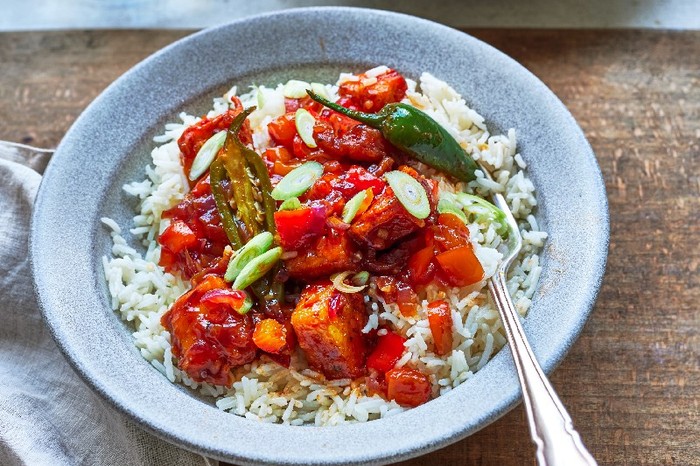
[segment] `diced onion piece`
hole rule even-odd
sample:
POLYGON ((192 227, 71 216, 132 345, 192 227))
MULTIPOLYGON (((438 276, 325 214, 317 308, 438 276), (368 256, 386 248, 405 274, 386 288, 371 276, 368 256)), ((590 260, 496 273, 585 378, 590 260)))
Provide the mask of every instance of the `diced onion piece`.
POLYGON ((224 279, 229 282, 234 282, 246 265, 256 257, 266 252, 271 246, 273 242, 273 235, 269 232, 262 232, 254 237, 233 255, 228 264, 224 279))
POLYGON ((315 94, 327 99, 331 98, 328 94, 326 87, 324 84, 313 82, 315 83, 311 83, 311 89, 315 94))
POLYGON ((311 85, 307 82, 298 80, 289 80, 285 85, 283 89, 283 94, 285 98, 299 99, 307 96, 307 89, 311 89, 311 85))
POLYGON ((437 209, 439 213, 449 213, 454 215, 461 219, 463 222, 467 223, 468 221, 467 217, 456 202, 453 193, 444 192, 440 194, 440 198, 438 204, 437 209))
POLYGON ((299 197, 307 191, 323 173, 323 165, 314 161, 308 161, 290 172, 283 178, 279 182, 276 187, 272 190, 271 195, 275 200, 282 201, 295 197, 299 197))
POLYGON ((275 265, 279 260, 282 254, 282 247, 276 247, 252 259, 241 271, 232 285, 233 289, 238 289, 243 290, 268 273, 275 265))
POLYGON ((301 203, 297 197, 293 197, 288 199, 284 200, 278 209, 279 211, 290 210, 296 210, 301 208, 301 203))
POLYGON ((226 137, 227 131, 220 131, 209 138, 201 147, 192 163, 189 175, 189 180, 194 181, 204 174, 209 167, 224 144, 226 137))
POLYGON ((295 112, 295 126, 303 142, 310 148, 316 148, 317 144, 313 137, 313 130, 315 123, 315 118, 306 109, 300 108, 295 112))
POLYGON ((401 171, 390 171, 384 175, 387 181, 397 198, 410 214, 419 219, 426 219, 430 214, 430 204, 425 190, 421 184, 411 176, 401 171))
POLYGON ((351 223, 354 218, 364 212, 369 206, 373 198, 373 193, 372 188, 368 188, 368 189, 361 191, 356 194, 345 204, 342 214, 342 221, 348 224, 351 223))
POLYGON ((344 272, 335 274, 330 277, 334 287, 339 291, 346 293, 356 293, 361 291, 365 289, 367 285, 359 286, 354 286, 346 284, 344 281, 349 275, 353 273, 352 271, 346 271, 344 272))
POLYGON ((230 305, 229 306, 241 315, 246 314, 252 307, 253 303, 252 301, 245 291, 228 289, 213 289, 204 293, 200 300, 201 303, 209 303, 230 305))

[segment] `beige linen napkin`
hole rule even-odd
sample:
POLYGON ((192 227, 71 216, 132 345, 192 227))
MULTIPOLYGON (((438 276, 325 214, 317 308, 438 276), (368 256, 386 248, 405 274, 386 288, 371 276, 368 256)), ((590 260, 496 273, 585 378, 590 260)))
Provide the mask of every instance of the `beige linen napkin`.
POLYGON ((121 465, 213 466, 219 463, 174 446, 153 436, 115 410, 104 400, 90 390, 71 368, 58 349, 43 322, 34 295, 28 255, 28 239, 33 203, 41 178, 40 173, 50 158, 50 152, 41 153, 0 143, 0 465, 121 465))

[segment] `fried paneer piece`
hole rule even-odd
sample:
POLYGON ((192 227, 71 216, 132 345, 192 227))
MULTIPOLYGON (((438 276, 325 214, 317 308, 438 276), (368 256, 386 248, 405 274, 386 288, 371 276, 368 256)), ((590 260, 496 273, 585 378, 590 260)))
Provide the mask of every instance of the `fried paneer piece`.
POLYGON ((364 375, 365 371, 366 345, 365 336, 361 330, 366 324, 367 316, 362 295, 358 293, 348 294, 338 291, 329 280, 324 282, 306 286, 292 315, 291 321, 297 337, 299 345, 304 352, 311 367, 322 373, 329 379, 354 378, 364 375))
POLYGON ((178 367, 187 373, 189 377, 198 382, 206 382, 218 385, 231 386, 233 379, 230 369, 252 362, 258 353, 253 340, 254 325, 249 315, 242 315, 227 304, 207 300, 207 293, 224 290, 230 291, 230 287, 221 276, 209 275, 190 291, 181 296, 163 316, 160 323, 171 333, 173 354, 178 358, 178 367))
POLYGON ((391 188, 387 186, 381 194, 377 196, 367 211, 354 221, 349 231, 352 238, 360 244, 364 244, 376 250, 383 250, 389 248, 398 240, 425 226, 424 220, 419 219, 408 212, 398 199, 391 188))
POLYGON ((322 237, 310 248, 304 251, 300 251, 296 257, 286 260, 285 265, 291 277, 304 280, 310 280, 346 270, 357 270, 361 259, 356 247, 344 232, 338 232, 331 229, 327 235, 322 237))

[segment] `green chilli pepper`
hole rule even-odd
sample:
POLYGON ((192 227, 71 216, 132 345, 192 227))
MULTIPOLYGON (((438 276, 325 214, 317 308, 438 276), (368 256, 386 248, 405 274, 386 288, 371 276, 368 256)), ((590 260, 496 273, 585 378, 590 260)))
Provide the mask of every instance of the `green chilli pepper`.
POLYGON ((241 270, 232 285, 233 289, 243 290, 267 274, 278 262, 282 254, 282 248, 278 246, 265 252, 249 261, 241 270))
POLYGON ((239 176, 237 179, 238 183, 234 183, 234 196, 239 211, 243 210, 239 215, 254 234, 260 233, 260 225, 257 219, 258 208, 254 205, 255 198, 252 193, 255 188, 245 171, 246 163, 259 183, 258 190, 261 194, 265 220, 265 229, 271 233, 275 233, 274 213, 276 209, 276 202, 271 196, 272 187, 266 165, 259 154, 245 146, 239 139, 238 134, 246 118, 257 107, 251 107, 240 114, 236 117, 229 128, 228 133, 222 154, 225 166, 231 176, 231 171, 235 171, 239 176), (242 188, 239 193, 241 197, 245 199, 245 205, 239 207, 236 195, 237 187, 242 188), (228 160, 229 165, 225 164, 228 160))
POLYGON ((253 172, 259 183, 259 191, 262 196, 262 200, 265 219, 265 227, 268 232, 274 234, 276 230, 274 219, 274 214, 276 210, 276 203, 271 195, 272 187, 267 168, 261 157, 257 153, 241 144, 239 141, 244 157, 251 167, 253 172))
POLYGON ((222 183, 226 175, 225 169, 219 160, 215 160, 211 165, 210 170, 210 183, 213 196, 222 221, 222 225, 231 244, 237 249, 242 247, 243 243, 240 237, 237 225, 226 198, 222 185, 222 183))
MULTIPOLYGON (((274 215, 276 208, 276 202, 271 196, 272 189, 266 165, 260 156, 241 142, 238 135, 246 119, 256 108, 252 106, 236 116, 229 128, 223 148, 216 160, 212 165, 212 171, 217 163, 228 173, 231 183, 237 218, 243 225, 248 240, 265 231, 272 235, 275 231, 274 215), (249 171, 257 179, 257 187, 249 175, 249 171), (260 207, 255 203, 257 192, 261 195, 256 198, 262 202, 260 207), (264 217, 260 220, 259 213, 261 206, 264 217)), ((267 277, 263 277, 252 288, 259 300, 276 299, 282 301, 284 292, 283 283, 273 280, 279 266, 273 263, 274 269, 267 277)), ((238 242, 234 243, 229 232, 222 213, 222 222, 231 242, 237 249, 243 247, 244 242, 240 240, 240 233, 238 242)), ((231 213, 225 198, 221 192, 222 206, 215 196, 218 210, 231 213)), ((230 223, 236 224, 232 214, 230 223)))
POLYGON ((385 139, 400 150, 404 152, 421 162, 465 182, 473 181, 476 177, 475 172, 479 167, 452 136, 438 123, 425 113, 415 107, 401 103, 391 103, 386 105, 376 114, 365 113, 348 109, 319 96, 311 91, 307 91, 308 95, 314 100, 329 108, 381 131, 385 139))
POLYGON ((255 205, 255 187, 248 174, 246 158, 242 148, 246 148, 240 142, 238 134, 246 118, 254 110, 254 106, 239 114, 230 125, 223 148, 218 157, 228 173, 231 183, 237 217, 242 221, 246 228, 247 237, 251 238, 262 231, 262 226, 258 220, 258 211, 255 205))

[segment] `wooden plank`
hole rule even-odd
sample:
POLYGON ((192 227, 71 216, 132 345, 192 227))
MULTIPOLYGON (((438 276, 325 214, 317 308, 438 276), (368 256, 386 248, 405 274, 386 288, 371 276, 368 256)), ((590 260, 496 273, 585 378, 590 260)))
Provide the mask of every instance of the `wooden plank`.
MULTIPOLYGON (((700 320, 700 220, 700 32, 628 31, 475 30, 471 33, 514 57, 549 85, 576 117, 596 152, 608 190, 611 219, 611 242, 607 273, 595 310, 581 337, 552 378, 588 446, 601 465, 700 465, 700 388, 700 320)), ((73 32, 0 33, 0 138, 48 147, 55 146, 75 118, 102 89, 146 55, 185 35, 187 31, 79 31, 73 32)), ((447 448, 403 464, 484 465, 512 465, 535 464, 522 408, 518 408, 490 426, 447 448)))

